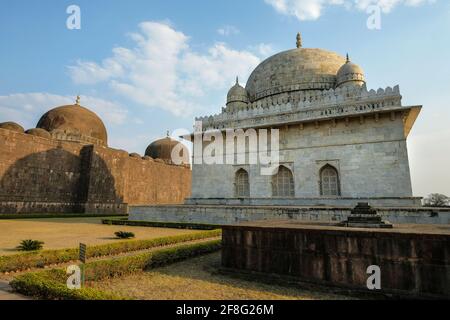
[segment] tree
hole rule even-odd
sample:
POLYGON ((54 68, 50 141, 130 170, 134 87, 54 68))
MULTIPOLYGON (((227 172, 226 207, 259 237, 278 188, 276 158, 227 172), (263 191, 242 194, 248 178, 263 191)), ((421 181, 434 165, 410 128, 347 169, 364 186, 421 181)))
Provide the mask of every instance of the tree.
POLYGON ((434 194, 430 194, 427 198, 424 199, 424 204, 425 206, 434 207, 445 207, 450 205, 450 198, 444 195, 435 193, 434 194))

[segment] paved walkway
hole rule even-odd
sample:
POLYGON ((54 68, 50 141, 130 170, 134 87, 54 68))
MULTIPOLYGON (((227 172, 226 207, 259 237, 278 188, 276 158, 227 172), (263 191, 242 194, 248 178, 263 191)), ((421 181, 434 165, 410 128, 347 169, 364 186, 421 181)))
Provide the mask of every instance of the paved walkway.
POLYGON ((12 289, 6 281, 0 281, 0 300, 28 300, 30 299, 26 297, 18 294, 12 293, 12 289))

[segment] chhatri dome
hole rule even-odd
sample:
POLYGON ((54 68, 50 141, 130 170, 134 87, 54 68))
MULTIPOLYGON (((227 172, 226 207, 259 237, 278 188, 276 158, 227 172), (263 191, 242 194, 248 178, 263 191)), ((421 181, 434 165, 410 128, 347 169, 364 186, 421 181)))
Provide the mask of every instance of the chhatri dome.
POLYGON ((100 118, 95 113, 80 105, 80 97, 77 97, 76 103, 73 105, 68 105, 55 108, 49 111, 42 116, 36 127, 47 131, 55 138, 59 140, 75 141, 85 143, 102 145, 107 146, 107 132, 104 124, 100 118))
MULTIPOLYGON (((297 34, 297 48, 276 54, 262 62, 252 73, 247 81, 245 94, 251 102, 273 95, 277 94, 297 91, 314 90, 335 89, 342 84, 349 81, 357 80, 356 84, 364 83, 364 76, 361 68, 351 62, 344 57, 334 52, 315 48, 302 48, 302 42, 301 35, 297 34)), ((240 89, 233 89, 231 90, 241 93, 240 89)))
POLYGON ((350 61, 348 54, 347 55, 347 60, 345 64, 340 68, 337 74, 337 87, 347 86, 350 85, 354 85, 363 86, 365 83, 365 79, 364 72, 361 67, 357 65, 350 61))
POLYGON ((249 101, 248 94, 245 88, 240 85, 238 77, 236 79, 236 83, 229 91, 227 95, 227 104, 226 104, 229 109, 233 109, 238 108, 244 105, 245 106, 249 101))

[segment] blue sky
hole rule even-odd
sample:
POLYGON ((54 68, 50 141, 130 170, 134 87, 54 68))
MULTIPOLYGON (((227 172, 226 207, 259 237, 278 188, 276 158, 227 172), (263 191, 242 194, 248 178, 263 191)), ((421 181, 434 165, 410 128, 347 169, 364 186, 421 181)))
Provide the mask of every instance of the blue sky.
POLYGON ((295 36, 298 31, 302 32, 304 46, 328 49, 345 55, 348 51, 353 61, 364 67, 369 89, 400 84, 404 104, 424 105, 424 109, 413 130, 408 144, 415 195, 438 192, 450 195, 450 131, 449 127, 450 69, 450 2, 445 0, 232 0, 165 0, 134 0, 130 1, 116 0, 73 1, 51 0, 34 1, 16 0, 1 0, 0 7, 0 122, 14 120, 28 128, 35 126, 40 116, 47 110, 62 104, 73 102, 77 94, 82 95, 82 104, 100 114, 108 129, 110 146, 142 154, 151 141, 179 128, 192 129, 193 117, 218 113, 225 102, 225 97, 237 74, 244 84, 250 72, 260 61, 277 52, 295 47, 295 36), (382 10, 381 30, 369 30, 366 25, 368 14, 364 11, 370 4, 379 4, 382 10), (66 8, 73 3, 81 8, 81 30, 68 30, 66 8))

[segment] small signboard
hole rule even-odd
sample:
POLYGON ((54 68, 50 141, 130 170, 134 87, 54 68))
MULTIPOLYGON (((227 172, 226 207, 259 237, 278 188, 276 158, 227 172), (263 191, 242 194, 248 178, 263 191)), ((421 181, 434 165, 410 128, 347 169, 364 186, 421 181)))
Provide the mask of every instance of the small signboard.
POLYGON ((86 244, 80 243, 79 250, 79 260, 83 263, 87 262, 86 261, 86 252, 87 248, 86 244))

